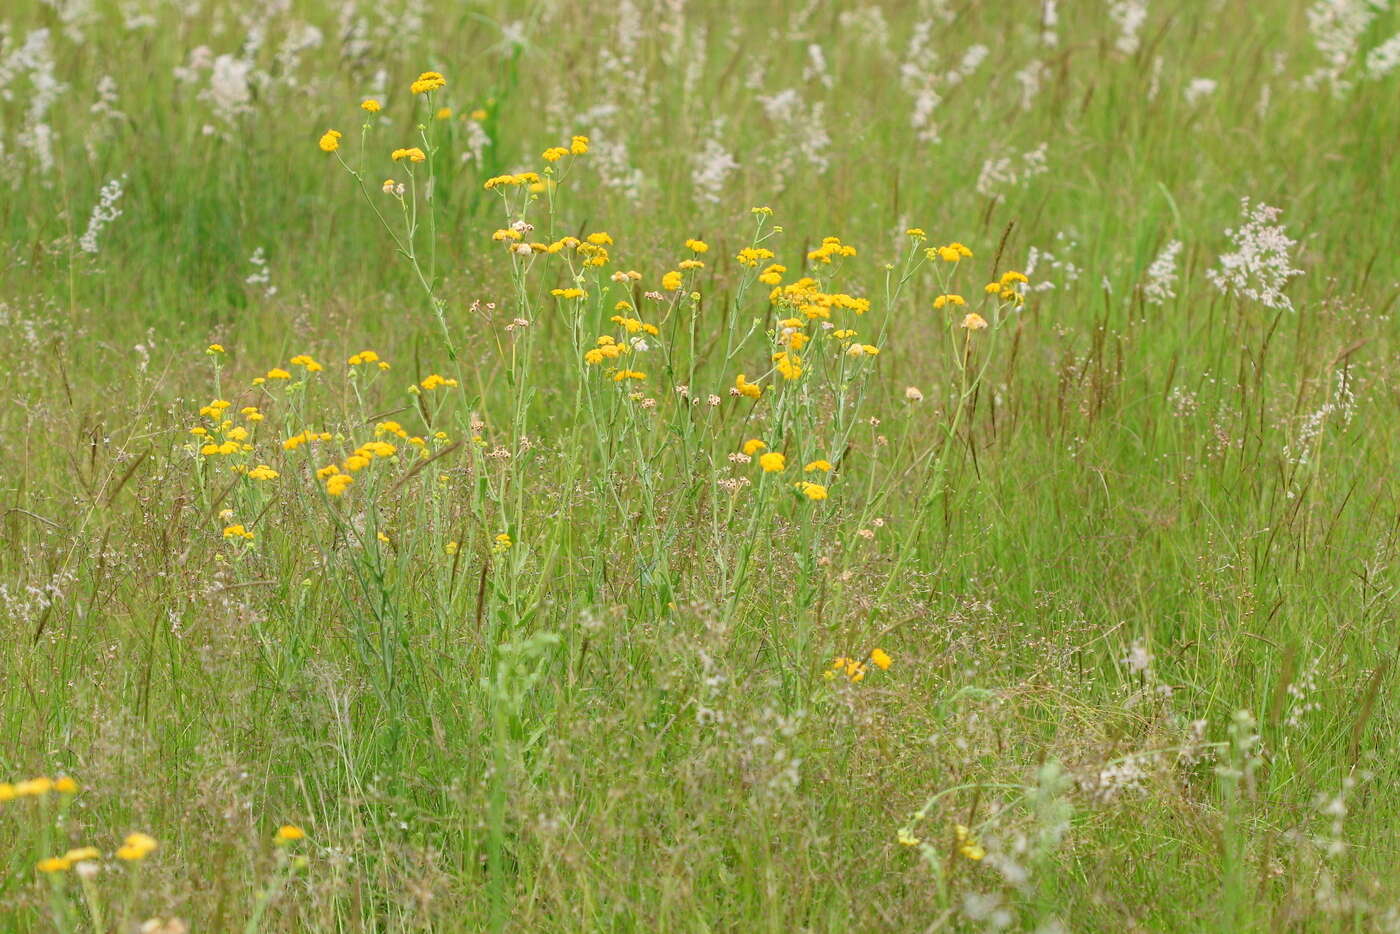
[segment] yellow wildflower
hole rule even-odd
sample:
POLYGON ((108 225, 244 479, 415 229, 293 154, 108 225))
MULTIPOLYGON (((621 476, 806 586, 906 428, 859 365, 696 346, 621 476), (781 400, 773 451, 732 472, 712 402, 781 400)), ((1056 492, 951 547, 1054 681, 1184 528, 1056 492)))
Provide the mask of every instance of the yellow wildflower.
POLYGON ((959 824, 954 827, 958 852, 966 858, 972 861, 980 861, 985 855, 985 850, 966 826, 959 824))
POLYGON ((440 73, 433 71, 425 71, 410 86, 411 93, 415 94, 426 93, 446 87, 446 80, 440 73))
POLYGON ((735 387, 740 394, 747 397, 755 399, 759 398, 762 393, 762 388, 758 385, 747 381, 745 374, 741 373, 736 376, 735 387))
POLYGON ((742 446, 742 452, 746 455, 751 457, 767 448, 766 443, 759 439, 748 439, 742 446))
POLYGON ((988 325, 987 321, 976 312, 966 314, 960 326, 969 330, 979 330, 986 329, 988 325))
POLYGON ((394 150, 391 154, 392 161, 400 161, 406 158, 410 161, 416 163, 425 162, 426 156, 422 149, 417 147, 410 148, 402 148, 394 150))
POLYGON ((319 138, 319 148, 323 151, 328 153, 335 152, 338 148, 342 134, 338 131, 332 129, 327 131, 319 138))
POLYGON ((806 481, 799 481, 793 485, 798 492, 805 496, 810 500, 817 501, 828 499, 828 491, 826 486, 817 483, 806 481))
POLYGON ((829 472, 834 468, 831 463, 823 459, 819 459, 809 463, 804 466, 804 472, 812 472, 816 471, 829 472))
POLYGON ((369 113, 375 113, 381 110, 382 106, 377 99, 370 98, 362 101, 360 105, 361 109, 369 113))
POLYGON ((780 472, 784 470, 786 466, 786 461, 784 454, 777 452, 768 452, 760 456, 759 463, 764 472, 780 472))
POLYGON ((280 845, 300 840, 305 837, 304 831, 299 827, 294 825, 286 824, 279 827, 275 835, 275 841, 280 845))
POLYGON ((135 861, 143 859, 158 847, 158 841, 146 834, 137 832, 129 835, 125 838, 123 846, 117 850, 116 855, 120 860, 135 861))

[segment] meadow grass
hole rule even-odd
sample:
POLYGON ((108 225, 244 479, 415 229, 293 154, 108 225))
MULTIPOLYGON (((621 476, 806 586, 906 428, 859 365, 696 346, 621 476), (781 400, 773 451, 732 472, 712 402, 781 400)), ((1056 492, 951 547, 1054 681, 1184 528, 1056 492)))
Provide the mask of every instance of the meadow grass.
POLYGON ((7 931, 1400 931, 1396 723, 1400 229, 1399 13, 1390 2, 997 3, 632 0, 618 3, 19 0, 0 13, 0 375, 0 620, 0 929, 7 931))

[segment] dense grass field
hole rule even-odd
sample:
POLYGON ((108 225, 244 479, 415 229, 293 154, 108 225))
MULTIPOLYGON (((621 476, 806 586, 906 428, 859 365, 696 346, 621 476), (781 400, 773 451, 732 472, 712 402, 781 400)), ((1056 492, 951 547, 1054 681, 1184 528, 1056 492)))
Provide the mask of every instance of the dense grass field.
POLYGON ((1386 0, 1016 0, 621 0, 603 5, 546 0, 12 0, 0 12, 0 710, 0 932, 1400 931, 1397 562, 1400 551, 1400 6, 1386 0))

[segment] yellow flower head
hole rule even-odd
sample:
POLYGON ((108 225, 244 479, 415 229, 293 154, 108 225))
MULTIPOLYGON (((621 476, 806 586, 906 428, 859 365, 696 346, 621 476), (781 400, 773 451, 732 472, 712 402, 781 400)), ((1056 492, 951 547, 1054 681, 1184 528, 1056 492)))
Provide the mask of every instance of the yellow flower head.
POLYGON ((777 452, 768 452, 760 456, 759 463, 764 472, 780 472, 784 470, 786 466, 786 461, 784 454, 777 452))
POLYGON ((965 825, 957 824, 954 829, 958 852, 966 858, 972 861, 980 861, 985 855, 985 850, 965 825))
POLYGON ((936 309, 941 309, 948 305, 965 306, 966 302, 964 298, 958 294, 949 293, 940 295, 933 300, 933 307, 936 309))
POLYGON ((575 155, 579 155, 586 154, 589 150, 589 141, 588 137, 580 135, 576 135, 571 138, 570 152, 575 155))
POLYGON ((319 143, 319 148, 323 151, 328 153, 335 152, 338 148, 342 134, 338 131, 331 129, 325 132, 320 138, 319 143))
POLYGON ((436 119, 441 120, 447 120, 451 118, 454 112, 448 107, 442 107, 435 114, 436 119))
MULTIPOLYGON (((810 500, 815 501, 824 500, 828 498, 828 491, 826 486, 817 483, 806 481, 799 481, 794 484, 796 490, 810 500)), ((856 677, 851 680, 858 680, 856 677)))
POLYGON ((877 648, 870 652, 870 661, 882 670, 888 670, 892 663, 892 658, 883 649, 877 648))
POLYGON ((304 831, 297 826, 288 824, 279 827, 275 835, 275 841, 280 845, 282 845, 303 839, 305 835, 304 831))
POLYGON ((685 240, 684 245, 695 253, 700 254, 707 252, 710 247, 703 241, 694 238, 685 240))
POLYGON ((969 330, 979 330, 986 329, 988 325, 987 321, 976 312, 966 314, 960 326, 969 330))
POLYGON ((420 163, 426 161, 426 156, 422 149, 415 147, 410 148, 403 148, 394 150, 391 154, 392 161, 399 161, 406 159, 414 163, 420 163))
POLYGON ((420 74, 417 80, 411 84, 410 89, 413 94, 420 94, 438 90, 446 86, 445 78, 440 73, 433 71, 427 71, 420 74))
POLYGON ((745 374, 741 373, 736 376, 735 386, 736 390, 742 395, 751 398, 756 399, 760 397, 762 393, 762 388, 758 385, 747 381, 745 374))
POLYGON ((38 871, 47 874, 66 871, 72 867, 72 861, 64 857, 50 857, 39 861, 36 867, 38 871))
POLYGON ((546 161, 551 163, 555 162, 569 154, 569 149, 562 147, 551 147, 542 152, 542 158, 546 161))
POLYGON ((662 277, 661 284, 663 289, 667 291, 675 291, 680 289, 682 285, 682 277, 680 272, 675 270, 670 270, 662 277))
POLYGON ((746 455, 751 457, 767 448, 766 443, 759 439, 748 439, 742 446, 742 452, 746 455))
POLYGON ((833 465, 829 461, 822 459, 818 459, 809 463, 804 466, 804 472, 813 472, 817 471, 824 472, 829 472, 833 469, 833 465))
POLYGON ((362 101, 360 105, 361 109, 369 113, 374 113, 379 112, 382 108, 382 104, 376 99, 370 98, 362 101))
POLYGON ((157 841, 149 835, 137 832, 129 835, 125 838, 123 846, 117 850, 116 855, 119 859, 130 861, 138 861, 143 859, 158 847, 157 841))

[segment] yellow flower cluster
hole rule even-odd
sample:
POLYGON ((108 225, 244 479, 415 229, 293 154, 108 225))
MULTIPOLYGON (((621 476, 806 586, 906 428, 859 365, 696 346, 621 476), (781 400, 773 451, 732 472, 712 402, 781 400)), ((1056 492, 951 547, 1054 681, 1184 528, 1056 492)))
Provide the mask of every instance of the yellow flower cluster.
POLYGON ((83 862, 99 859, 101 854, 97 848, 88 846, 69 850, 63 856, 49 857, 41 860, 35 865, 38 871, 44 873, 53 873, 66 871, 83 862))
POLYGON ((138 861, 143 859, 158 848, 158 843, 154 838, 144 833, 137 833, 129 834, 125 839, 123 845, 116 852, 117 858, 127 861, 138 861))
POLYGON ((251 541, 255 535, 242 524, 234 524, 224 527, 222 536, 226 539, 241 539, 251 541))
POLYGON ((794 380, 802 376, 804 371, 802 365, 802 358, 796 354, 785 351, 780 351, 771 356, 777 372, 788 380, 794 380))
POLYGON ((964 258, 969 258, 973 255, 970 249, 961 243, 955 241, 946 245, 928 248, 924 253, 929 260, 940 259, 946 262, 958 262, 964 258))
POLYGON ((968 827, 958 824, 954 828, 957 847, 959 854, 972 861, 980 861, 985 855, 985 850, 972 834, 968 827))
POLYGON ((53 792, 72 795, 78 791, 77 783, 70 777, 62 777, 56 780, 44 776, 12 783, 0 782, 0 803, 28 797, 42 798, 53 792))
MULTIPOLYGON (((193 426, 189 432, 204 441, 199 450, 203 457, 226 456, 251 451, 253 446, 248 441, 250 433, 246 427, 234 425, 232 420, 224 417, 226 410, 232 405, 227 400, 217 399, 199 409, 199 414, 209 419, 210 426, 193 426)), ((241 412, 248 421, 255 422, 262 420, 262 414, 254 407, 245 407, 241 412)))
POLYGON ((372 440, 358 447, 341 465, 331 464, 321 468, 316 472, 318 479, 325 480, 326 492, 332 496, 341 496, 354 481, 352 474, 370 466, 375 459, 387 459, 395 456, 397 449, 394 445, 384 441, 372 440))
POLYGON ((514 186, 535 184, 541 181, 540 175, 533 172, 523 172, 523 173, 500 175, 488 179, 483 185, 484 189, 489 190, 504 186, 514 186))
POLYGON ((347 361, 348 365, 353 366, 359 366, 373 363, 381 370, 386 370, 390 368, 390 364, 386 361, 382 360, 378 354, 372 350, 364 350, 349 357, 347 361))
POLYGON ((339 141, 343 135, 338 131, 333 129, 329 129, 319 138, 319 148, 323 151, 329 153, 335 152, 339 147, 339 141))
POLYGON ((644 332, 654 336, 659 336, 659 328, 655 325, 643 322, 638 319, 615 314, 609 320, 624 328, 629 333, 644 332))
POLYGON ((282 441, 283 450, 293 451, 304 444, 315 441, 332 441, 332 435, 328 432, 313 432, 308 428, 282 441))
POLYGON ((1024 294, 1019 290, 1018 285, 1028 283, 1028 278, 1022 273, 1011 270, 1002 275, 998 281, 988 283, 984 288, 985 293, 996 295, 1001 301, 1009 301, 1021 305, 1024 301, 1024 294))
POLYGON ((873 649, 865 660, 855 658, 840 656, 834 659, 825 676, 829 679, 836 677, 839 673, 846 677, 854 684, 864 679, 868 671, 867 662, 882 670, 888 670, 892 664, 892 657, 880 648, 873 649))
POLYGON ((420 382, 419 386, 424 390, 430 391, 441 388, 454 388, 458 386, 458 380, 451 378, 445 378, 436 373, 432 373, 420 382))
POLYGON ((275 835, 274 840, 277 845, 283 845, 304 839, 305 835, 304 831, 296 825, 287 824, 279 827, 275 835))
POLYGON ((736 255, 736 260, 742 265, 755 268, 761 261, 775 258, 775 253, 767 248, 755 247, 744 247, 736 255))
POLYGON ((589 138, 577 135, 572 137, 569 147, 556 146, 546 149, 542 154, 542 158, 547 162, 554 163, 566 156, 586 154, 589 150, 589 138))
POLYGON ((845 293, 827 293, 822 291, 814 278, 803 277, 786 286, 776 287, 770 292, 770 301, 776 304, 795 308, 809 319, 829 319, 834 309, 849 310, 860 316, 870 310, 871 304, 869 299, 854 297, 845 293))
POLYGON ((393 150, 391 154, 391 160, 397 162, 406 159, 413 163, 420 163, 426 161, 426 155, 421 148, 415 147, 409 148, 401 148, 393 150))
POLYGON ((446 84, 445 78, 440 73, 433 71, 425 71, 409 86, 412 94, 421 94, 444 88, 446 84))
POLYGON ((762 270, 758 277, 758 281, 771 286, 777 286, 781 283, 783 274, 787 272, 787 267, 783 265, 774 263, 769 265, 762 270))
POLYGON ((833 236, 824 237, 820 246, 807 254, 807 259, 830 265, 833 257, 848 257, 855 256, 857 252, 854 246, 843 244, 839 237, 833 236))
POLYGON ((589 365, 595 365, 600 364, 606 360, 614 360, 630 350, 629 346, 620 343, 610 335, 603 335, 598 338, 594 347, 584 353, 584 362, 589 365))
POLYGON ((739 394, 752 399, 758 399, 762 394, 762 388, 757 384, 748 382, 746 378, 746 374, 741 373, 736 376, 735 388, 739 394))

